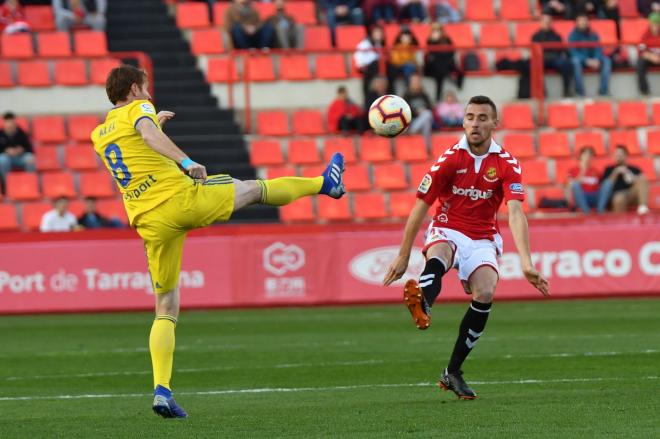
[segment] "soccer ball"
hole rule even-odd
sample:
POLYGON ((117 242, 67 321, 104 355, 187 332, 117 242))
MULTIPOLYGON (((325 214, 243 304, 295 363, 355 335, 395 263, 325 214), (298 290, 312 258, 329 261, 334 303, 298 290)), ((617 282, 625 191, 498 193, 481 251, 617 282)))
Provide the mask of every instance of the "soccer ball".
POLYGON ((370 125, 376 134, 386 137, 394 137, 402 133, 406 130, 410 123, 412 116, 410 107, 406 101, 400 97, 395 95, 384 95, 374 101, 369 110, 368 117, 370 125))

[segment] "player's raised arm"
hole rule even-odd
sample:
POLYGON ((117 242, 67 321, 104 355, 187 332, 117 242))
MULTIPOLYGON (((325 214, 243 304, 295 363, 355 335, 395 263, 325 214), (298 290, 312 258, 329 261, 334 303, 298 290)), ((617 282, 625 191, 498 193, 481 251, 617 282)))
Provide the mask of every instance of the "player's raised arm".
POLYGON ((514 241, 520 257, 522 270, 527 280, 545 296, 549 296, 549 283, 534 267, 531 260, 531 255, 529 241, 528 224, 522 208, 522 202, 518 200, 509 200, 507 203, 509 218, 509 224, 513 237, 514 241))
POLYGON ((424 200, 418 199, 409 216, 405 228, 403 238, 398 255, 390 266, 382 283, 387 286, 402 277, 408 266, 413 244, 422 223, 430 207, 424 200))
POLYGON ((160 154, 173 160, 184 168, 192 178, 199 179, 204 179, 208 176, 205 167, 189 159, 183 151, 175 145, 173 141, 155 125, 151 119, 144 118, 137 121, 136 128, 144 140, 146 144, 160 154))

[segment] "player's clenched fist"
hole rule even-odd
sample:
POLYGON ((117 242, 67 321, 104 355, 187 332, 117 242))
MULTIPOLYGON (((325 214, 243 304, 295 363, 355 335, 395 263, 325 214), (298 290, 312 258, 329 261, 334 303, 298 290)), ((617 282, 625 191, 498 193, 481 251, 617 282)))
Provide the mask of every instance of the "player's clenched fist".
POLYGON ((158 112, 157 117, 158 121, 161 126, 166 122, 172 119, 175 115, 175 113, 170 111, 162 111, 158 112))
POLYGON ((401 278, 406 271, 409 262, 409 258, 404 256, 398 255, 389 267, 387 272, 383 280, 383 284, 386 286, 401 278))
POLYGON ((185 170, 190 177, 194 179, 198 179, 205 180, 207 176, 207 172, 205 166, 199 164, 188 158, 185 158, 181 163, 181 165, 185 170))

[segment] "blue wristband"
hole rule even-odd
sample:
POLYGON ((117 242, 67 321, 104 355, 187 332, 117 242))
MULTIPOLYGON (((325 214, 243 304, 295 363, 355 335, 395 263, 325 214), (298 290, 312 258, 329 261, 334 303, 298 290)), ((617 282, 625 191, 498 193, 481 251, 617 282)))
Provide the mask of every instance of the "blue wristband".
POLYGON ((182 160, 181 165, 184 169, 186 169, 190 166, 196 164, 193 160, 189 158, 186 158, 182 160))

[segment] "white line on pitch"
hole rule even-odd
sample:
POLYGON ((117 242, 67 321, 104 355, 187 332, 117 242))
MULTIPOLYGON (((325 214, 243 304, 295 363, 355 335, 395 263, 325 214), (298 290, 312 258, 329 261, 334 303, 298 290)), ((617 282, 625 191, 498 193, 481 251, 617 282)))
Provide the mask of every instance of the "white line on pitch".
MULTIPOLYGON (((191 396, 246 394, 273 393, 329 392, 336 391, 387 388, 416 387, 431 387, 437 384, 428 382, 415 383, 373 384, 321 387, 275 388, 260 388, 230 389, 192 392, 177 392, 176 395, 191 396)), ((506 380, 492 381, 472 381, 476 385, 522 385, 566 383, 596 382, 636 380, 659 380, 660 376, 646 376, 626 379, 619 377, 603 378, 605 377, 583 378, 537 379, 506 380)), ((147 397, 152 395, 145 393, 128 393, 124 394, 92 394, 70 395, 44 395, 0 397, 0 402, 11 401, 56 400, 99 399, 147 397)))

